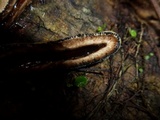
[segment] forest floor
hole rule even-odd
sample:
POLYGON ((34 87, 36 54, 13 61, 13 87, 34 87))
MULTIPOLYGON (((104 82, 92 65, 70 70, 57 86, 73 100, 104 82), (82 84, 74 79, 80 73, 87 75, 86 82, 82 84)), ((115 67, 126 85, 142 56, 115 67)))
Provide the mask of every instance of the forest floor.
MULTIPOLYGON (((152 6, 151 0, 146 0, 142 2, 137 1, 121 0, 70 0, 66 1, 62 0, 50 0, 42 2, 35 0, 29 8, 29 10, 24 12, 21 17, 10 29, 13 33, 16 28, 16 42, 25 42, 21 39, 25 36, 25 41, 32 39, 32 42, 45 42, 57 40, 70 36, 85 33, 92 33, 111 30, 117 32, 120 36, 122 41, 120 50, 106 60, 93 66, 65 72, 49 71, 51 72, 32 75, 20 76, 13 76, 16 78, 4 79, 0 80, 0 91, 1 96, 0 109, 0 113, 2 117, 7 118, 20 119, 31 118, 35 119, 40 118, 46 119, 63 118, 77 120, 81 119, 94 120, 135 120, 139 119, 148 120, 160 120, 160 46, 160 19, 156 13, 160 9, 160 5, 156 8, 152 6), (75 79, 79 76, 85 76, 87 79, 87 84, 81 88, 74 85, 75 79)), ((5 36, 8 41, 9 37, 5 36)), ((156 4, 160 4, 158 0, 156 4)))

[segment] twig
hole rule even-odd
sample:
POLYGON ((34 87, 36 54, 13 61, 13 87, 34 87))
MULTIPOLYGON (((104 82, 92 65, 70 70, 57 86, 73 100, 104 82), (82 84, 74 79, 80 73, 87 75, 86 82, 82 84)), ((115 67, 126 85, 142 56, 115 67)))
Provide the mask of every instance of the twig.
MULTIPOLYGON (((143 24, 141 24, 141 30, 140 37, 138 42, 137 49, 135 55, 135 59, 136 57, 135 61, 135 65, 136 69, 135 78, 137 81, 139 78, 139 60, 137 59, 138 53, 139 55, 140 47, 142 42, 142 38, 144 31, 143 24)), ((138 88, 140 88, 140 84, 136 84, 138 85, 138 88)))
POLYGON ((160 7, 157 1, 158 0, 150 0, 153 5, 154 8, 159 19, 160 21, 160 7))

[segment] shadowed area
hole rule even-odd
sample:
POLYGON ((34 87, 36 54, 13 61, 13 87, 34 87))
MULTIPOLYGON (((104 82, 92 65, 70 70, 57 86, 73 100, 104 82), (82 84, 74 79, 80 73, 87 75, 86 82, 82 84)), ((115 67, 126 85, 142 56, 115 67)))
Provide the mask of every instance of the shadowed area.
MULTIPOLYGON (((9 28, 2 29, 4 24, 1 24, 0 32, 2 37, 0 41, 1 48, 6 52, 7 47, 2 48, 4 44, 18 44, 23 43, 36 44, 56 41, 61 39, 79 34, 97 33, 101 31, 114 31, 120 35, 122 41, 120 49, 114 54, 108 57, 99 63, 90 66, 77 69, 67 70, 57 69, 53 70, 49 69, 42 71, 18 74, 4 72, 3 69, 6 69, 7 64, 0 63, 2 65, 0 75, 1 75, 0 82, 0 117, 4 118, 20 120, 21 119, 51 119, 88 120, 117 120, 121 119, 126 120, 133 120, 137 119, 150 120, 159 120, 160 116, 160 60, 160 39, 159 35, 160 23, 159 19, 160 1, 158 0, 145 0, 141 1, 137 0, 132 1, 128 0, 34 0, 12 24, 9 28), (75 82, 77 77, 81 76, 87 78, 87 83, 82 87, 76 86, 75 82)), ((100 46, 91 45, 75 49, 71 52, 70 50, 57 54, 58 59, 67 59, 71 57, 75 58, 81 56, 86 56, 88 51, 94 52, 106 46, 106 44, 100 44, 100 46)), ((46 60, 48 50, 45 47, 38 52, 44 54, 44 56, 38 55, 41 60, 46 60)), ((38 50, 35 46, 30 51, 31 58, 35 58, 38 57, 31 54, 38 50)), ((7 61, 12 61, 15 57, 8 57, 7 61)), ((15 59, 18 65, 20 61, 15 59)), ((0 56, 2 56, 2 51, 0 51, 0 56)), ((21 49, 24 50, 23 45, 21 49)), ((83 79, 81 84, 83 84, 83 79)))

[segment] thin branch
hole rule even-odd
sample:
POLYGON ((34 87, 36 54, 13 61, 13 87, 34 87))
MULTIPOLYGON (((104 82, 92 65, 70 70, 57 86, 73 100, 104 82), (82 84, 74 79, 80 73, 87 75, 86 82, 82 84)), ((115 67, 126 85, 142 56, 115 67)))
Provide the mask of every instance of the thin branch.
POLYGON ((159 19, 160 21, 160 7, 157 0, 150 0, 154 8, 159 19))

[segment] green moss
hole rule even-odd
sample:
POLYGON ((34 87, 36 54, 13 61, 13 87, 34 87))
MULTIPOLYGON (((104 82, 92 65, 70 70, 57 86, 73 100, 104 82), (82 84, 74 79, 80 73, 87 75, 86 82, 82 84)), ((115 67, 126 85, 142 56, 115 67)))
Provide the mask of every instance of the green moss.
POLYGON ((107 26, 108 25, 104 24, 103 25, 98 27, 97 30, 97 32, 101 32, 105 30, 107 26))
POLYGON ((88 82, 87 78, 84 76, 79 76, 75 78, 75 85, 78 87, 85 87, 88 82))

